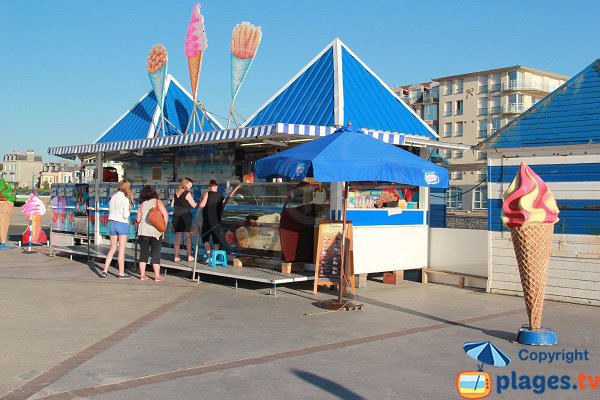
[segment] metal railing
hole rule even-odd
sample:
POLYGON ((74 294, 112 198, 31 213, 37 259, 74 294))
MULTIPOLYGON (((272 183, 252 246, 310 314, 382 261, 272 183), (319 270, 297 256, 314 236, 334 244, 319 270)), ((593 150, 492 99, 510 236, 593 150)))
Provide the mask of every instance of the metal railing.
POLYGON ((463 115, 464 111, 461 109, 457 109, 455 113, 455 115, 463 115))
POLYGON ((463 93, 463 87, 459 87, 461 88, 457 88, 455 92, 456 94, 460 94, 463 93))
POLYGON ((488 130, 486 129, 480 129, 478 132, 478 138, 487 138, 488 134, 488 130))
POLYGON ((529 80, 507 80, 502 85, 502 89, 506 91, 511 90, 536 90, 544 92, 550 92, 556 89, 558 85, 551 85, 540 82, 536 82, 529 80))
POLYGON ((521 113, 525 110, 525 106, 522 104, 518 103, 514 103, 512 104, 508 104, 508 105, 504 107, 503 112, 505 114, 514 114, 521 113))
POLYGON ((489 89, 489 93, 497 92, 501 91, 501 84, 499 83, 494 84, 490 85, 489 89))
POLYGON ((445 131, 444 133, 443 131, 443 136, 441 137, 452 137, 452 131, 445 131))
POLYGON ((459 137, 463 136, 463 130, 457 130, 456 132, 455 130, 454 136, 459 137))
POLYGON ((482 85, 480 86, 479 87, 479 92, 477 93, 481 94, 488 93, 488 85, 482 85))
POLYGON ((452 111, 450 110, 451 111, 446 111, 444 112, 444 116, 452 116, 452 111))
POLYGON ((454 93, 453 92, 451 88, 445 88, 444 90, 444 94, 446 95, 450 95, 454 93))
POLYGON ((426 102, 432 102, 438 99, 439 97, 439 92, 427 92, 423 94, 423 100, 426 102))
POLYGON ((489 108, 489 115, 500 114, 502 110, 502 107, 500 106, 493 106, 489 108))
POLYGON ((481 116, 488 115, 488 108, 486 107, 480 107, 478 110, 478 115, 481 116))

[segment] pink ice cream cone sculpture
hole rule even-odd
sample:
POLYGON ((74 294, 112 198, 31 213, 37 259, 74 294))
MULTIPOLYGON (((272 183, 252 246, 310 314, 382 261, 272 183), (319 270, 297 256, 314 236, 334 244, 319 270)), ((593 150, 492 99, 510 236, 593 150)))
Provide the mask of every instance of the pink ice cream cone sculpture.
POLYGON ((197 97, 197 89, 200 73, 203 53, 206 49, 208 45, 204 22, 204 18, 200 11, 200 5, 198 2, 194 7, 187 31, 184 49, 188 62, 189 73, 190 77, 193 101, 196 101, 197 97))
POLYGON ((48 239, 41 226, 42 217, 46 212, 46 208, 41 199, 32 193, 31 193, 23 207, 23 213, 27 219, 28 227, 22 235, 21 241, 25 244, 30 243, 46 243, 48 239))
POLYGON ((502 222, 510 229, 513 246, 517 261, 529 322, 529 330, 534 331, 539 331, 541 327, 544 299, 550 259, 554 224, 558 221, 559 210, 553 195, 543 180, 523 161, 516 176, 504 194, 504 200, 502 208, 502 222))

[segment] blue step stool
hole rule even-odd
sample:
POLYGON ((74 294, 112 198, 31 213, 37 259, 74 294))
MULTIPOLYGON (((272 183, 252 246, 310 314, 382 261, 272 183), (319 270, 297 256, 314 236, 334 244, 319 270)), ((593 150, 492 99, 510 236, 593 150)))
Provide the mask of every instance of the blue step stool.
POLYGON ((226 267, 227 267, 227 256, 226 251, 222 250, 211 250, 211 257, 209 261, 210 265, 214 268, 218 265, 222 265, 226 267))

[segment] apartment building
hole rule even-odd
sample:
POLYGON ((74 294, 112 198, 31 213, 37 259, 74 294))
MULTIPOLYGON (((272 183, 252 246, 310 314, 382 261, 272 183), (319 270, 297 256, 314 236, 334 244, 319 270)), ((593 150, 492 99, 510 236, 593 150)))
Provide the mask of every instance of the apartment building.
POLYGON ((42 171, 40 173, 40 187, 47 188, 56 183, 77 183, 81 182, 81 177, 82 173, 77 165, 66 162, 56 162, 44 164, 42 171))
POLYGON ((32 181, 34 186, 38 184, 39 174, 43 167, 42 156, 35 155, 34 150, 28 150, 24 152, 14 151, 3 156, 3 167, 2 174, 5 180, 12 184, 16 188, 32 188, 32 181))
MULTIPOLYGON (((436 128, 441 140, 447 142, 474 145, 505 125, 569 79, 565 76, 521 66, 508 67, 435 78, 429 85, 421 84, 397 87, 393 90, 418 113, 420 117, 426 120, 436 114, 437 120, 430 119, 430 125, 436 128), (423 92, 419 100, 414 100, 419 86, 423 92), (431 92, 436 83, 437 101, 431 92), (411 90, 416 91, 411 100, 411 90)), ((449 160, 450 182, 446 204, 448 209, 458 213, 463 212, 485 213, 487 206, 487 188, 484 182, 487 178, 485 154, 473 151, 461 151, 441 150, 440 155, 449 160)))

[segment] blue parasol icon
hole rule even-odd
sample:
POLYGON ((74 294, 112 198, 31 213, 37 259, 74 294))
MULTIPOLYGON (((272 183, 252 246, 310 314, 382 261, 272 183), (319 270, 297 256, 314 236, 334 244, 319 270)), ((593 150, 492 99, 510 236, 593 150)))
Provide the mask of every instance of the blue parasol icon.
POLYGON ((512 360, 497 347, 489 341, 484 342, 466 342, 463 346, 464 351, 471 357, 481 362, 478 366, 478 371, 483 371, 483 365, 486 364, 499 367, 507 366, 510 362, 512 360))

